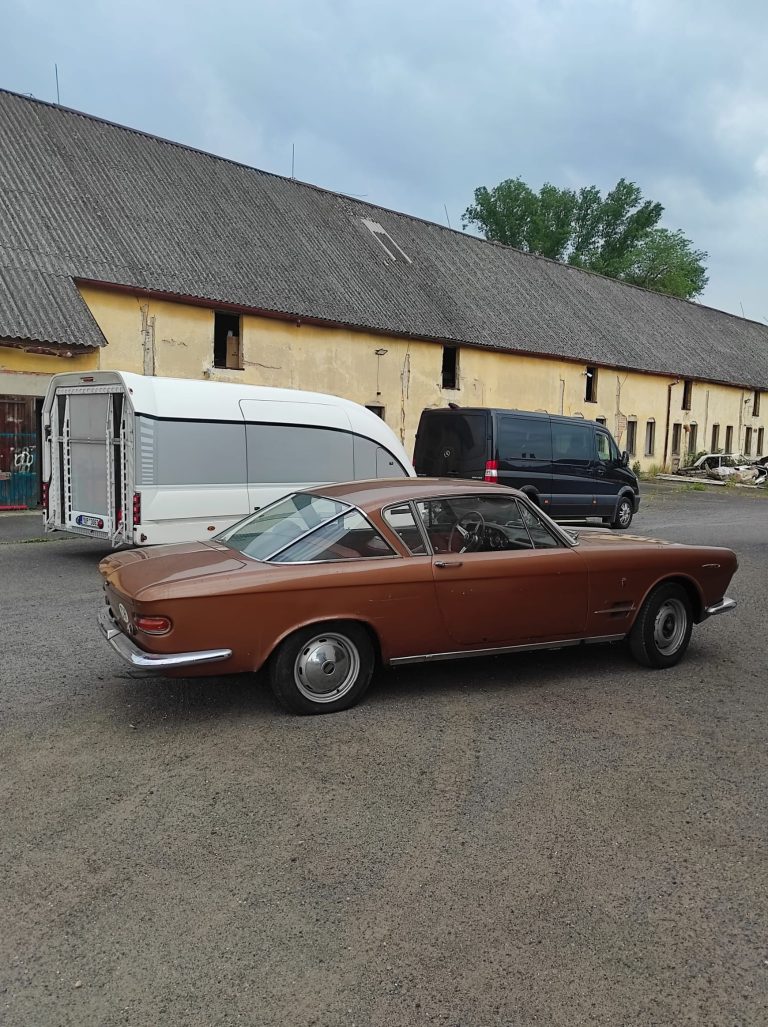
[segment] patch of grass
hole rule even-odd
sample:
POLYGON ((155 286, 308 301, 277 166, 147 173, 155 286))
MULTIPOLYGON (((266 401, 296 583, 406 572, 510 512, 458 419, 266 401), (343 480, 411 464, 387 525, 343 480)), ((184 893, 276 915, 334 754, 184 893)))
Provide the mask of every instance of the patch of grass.
POLYGON ((685 485, 682 489, 682 491, 695 491, 699 492, 707 490, 707 486, 702 483, 692 483, 685 485))

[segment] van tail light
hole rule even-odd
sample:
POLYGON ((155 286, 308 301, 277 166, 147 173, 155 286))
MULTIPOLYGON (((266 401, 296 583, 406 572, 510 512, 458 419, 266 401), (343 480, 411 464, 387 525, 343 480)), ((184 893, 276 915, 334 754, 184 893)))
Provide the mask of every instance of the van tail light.
POLYGON ((171 622, 169 618, 162 616, 157 616, 141 615, 135 617, 135 624, 136 628, 146 633, 153 634, 165 634, 171 629, 171 622))
POLYGON ((490 460, 486 462, 484 477, 484 480, 488 482, 498 482, 498 461, 494 460, 490 460))
POLYGON ((141 493, 135 492, 133 496, 132 512, 133 516, 133 526, 141 524, 141 493))
POLYGON ((49 494, 50 482, 42 482, 42 505, 45 512, 47 515, 49 512, 49 494))

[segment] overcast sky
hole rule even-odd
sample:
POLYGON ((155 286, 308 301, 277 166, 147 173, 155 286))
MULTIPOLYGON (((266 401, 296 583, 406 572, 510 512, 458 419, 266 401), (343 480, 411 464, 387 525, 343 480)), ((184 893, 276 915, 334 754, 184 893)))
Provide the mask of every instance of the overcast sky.
POLYGON ((278 173, 290 174, 293 143, 297 178, 443 223, 457 227, 476 187, 519 175, 536 188, 545 181, 574 187, 595 183, 606 190, 621 176, 637 181, 646 196, 665 205, 664 225, 682 229, 696 247, 708 251, 710 283, 701 301, 768 323, 768 4, 763 0, 346 0, 135 0, 129 5, 107 0, 2 0, 0 7, 0 86, 55 101, 54 63, 58 64, 62 104, 278 173))

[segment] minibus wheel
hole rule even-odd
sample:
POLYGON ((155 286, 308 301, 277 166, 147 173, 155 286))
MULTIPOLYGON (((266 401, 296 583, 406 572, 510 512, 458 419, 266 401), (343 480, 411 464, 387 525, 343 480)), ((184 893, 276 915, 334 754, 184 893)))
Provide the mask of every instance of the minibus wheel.
POLYGON ((615 529, 627 529, 631 524, 634 512, 633 505, 628 497, 622 495, 619 499, 614 516, 611 522, 611 527, 615 529))

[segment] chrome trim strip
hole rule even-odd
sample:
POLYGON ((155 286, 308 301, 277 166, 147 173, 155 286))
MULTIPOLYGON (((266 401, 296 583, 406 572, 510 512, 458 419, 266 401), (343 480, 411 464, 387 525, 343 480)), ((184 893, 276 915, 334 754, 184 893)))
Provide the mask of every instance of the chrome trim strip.
POLYGON ((729 612, 736 608, 737 602, 733 599, 725 596, 723 599, 716 603, 705 608, 705 616, 707 617, 729 612))
POLYGON ((104 608, 99 614, 98 623, 103 636, 115 652, 133 668, 145 670, 161 670, 216 662, 230 658, 233 654, 230 649, 219 649, 171 654, 156 654, 148 653, 140 649, 116 626, 108 608, 104 608))
POLYGON ((583 644, 602 643, 623 640, 626 636, 626 632, 621 634, 598 636, 591 638, 583 638, 491 648, 424 654, 414 656, 394 658, 388 661, 391 666, 465 658, 521 652, 545 650, 556 650, 569 647, 575 647, 583 644))

